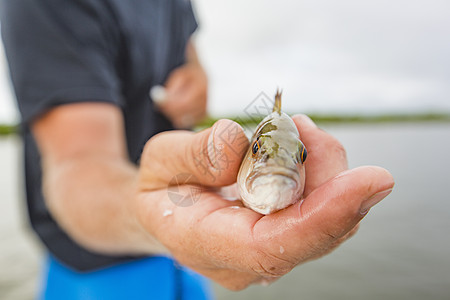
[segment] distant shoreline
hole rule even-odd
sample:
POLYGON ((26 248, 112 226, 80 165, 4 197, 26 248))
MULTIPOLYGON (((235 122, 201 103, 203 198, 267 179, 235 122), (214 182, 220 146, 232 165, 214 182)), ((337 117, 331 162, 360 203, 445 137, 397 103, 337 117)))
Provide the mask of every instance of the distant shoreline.
MULTIPOLYGON (((411 114, 387 114, 371 115, 349 114, 318 114, 312 113, 307 115, 314 121, 319 124, 330 123, 340 123, 344 124, 361 123, 393 123, 416 122, 441 122, 450 123, 450 114, 433 113, 411 114)), ((223 116, 225 117, 208 117, 197 126, 199 128, 204 128, 212 126, 217 120, 225 118, 233 120, 242 125, 257 125, 262 119, 262 117, 236 116, 238 117, 223 116)), ((16 124, 0 124, 0 136, 4 136, 12 134, 18 134, 20 125, 16 124)))
MULTIPOLYGON (((372 115, 350 114, 319 114, 311 113, 307 114, 313 121, 320 124, 337 123, 347 124, 356 123, 394 123, 417 122, 441 122, 450 123, 450 114, 431 113, 413 114, 386 114, 372 115)), ((257 125, 264 117, 257 117, 253 118, 248 116, 229 117, 222 117, 233 120, 242 125, 257 125)), ((197 126, 203 128, 212 126, 215 122, 222 118, 208 117, 197 126)))
POLYGON ((12 134, 15 134, 19 132, 19 127, 18 125, 4 124, 0 124, 0 136, 4 136, 12 134))

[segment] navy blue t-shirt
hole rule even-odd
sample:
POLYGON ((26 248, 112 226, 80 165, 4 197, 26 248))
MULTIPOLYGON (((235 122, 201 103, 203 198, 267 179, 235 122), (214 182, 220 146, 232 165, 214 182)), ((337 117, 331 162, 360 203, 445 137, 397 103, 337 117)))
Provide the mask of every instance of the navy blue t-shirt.
POLYGON ((25 152, 25 177, 29 216, 34 229, 51 253, 68 266, 81 271, 94 269, 133 258, 101 255, 88 251, 76 243, 59 227, 46 208, 42 193, 41 180, 40 154, 30 130, 30 123, 54 106, 79 102, 105 102, 117 105, 123 112, 129 157, 130 161, 137 163, 144 145, 149 138, 159 132, 173 128, 169 120, 155 109, 148 93, 152 86, 163 84, 172 70, 184 63, 186 43, 197 26, 189 0, 1 0, 1 30, 13 84, 22 118, 25 152))

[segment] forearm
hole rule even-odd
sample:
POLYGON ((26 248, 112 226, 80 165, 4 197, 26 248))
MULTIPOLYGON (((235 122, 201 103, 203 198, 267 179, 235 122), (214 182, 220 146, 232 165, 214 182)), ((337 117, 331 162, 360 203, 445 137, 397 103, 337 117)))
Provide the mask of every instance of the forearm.
POLYGON ((154 254, 167 252, 163 246, 143 229, 135 218, 134 199, 136 192, 137 168, 123 159, 113 157, 94 155, 88 156, 84 155, 80 157, 58 162, 54 161, 45 161, 44 168, 44 193, 47 204, 52 214, 63 229, 76 241, 88 249, 101 253, 112 254, 154 254))

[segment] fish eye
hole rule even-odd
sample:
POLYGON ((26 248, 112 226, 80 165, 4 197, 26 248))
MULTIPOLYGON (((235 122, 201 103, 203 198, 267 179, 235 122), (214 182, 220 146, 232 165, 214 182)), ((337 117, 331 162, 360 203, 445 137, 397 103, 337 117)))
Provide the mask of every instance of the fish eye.
POLYGON ((307 157, 307 151, 305 146, 300 141, 299 146, 299 148, 297 154, 297 160, 300 164, 301 161, 302 165, 305 161, 307 157))
POLYGON ((253 155, 256 155, 260 148, 260 145, 259 138, 253 143, 252 150, 253 155))

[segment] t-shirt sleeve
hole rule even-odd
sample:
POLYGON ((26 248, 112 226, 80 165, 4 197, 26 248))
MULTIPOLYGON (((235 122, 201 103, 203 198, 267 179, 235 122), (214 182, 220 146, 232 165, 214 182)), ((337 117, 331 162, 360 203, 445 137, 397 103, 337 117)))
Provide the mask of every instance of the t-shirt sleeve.
POLYGON ((193 34, 197 29, 198 28, 198 24, 197 19, 195 15, 195 10, 192 6, 192 5, 191 1, 188 1, 188 10, 186 18, 187 19, 186 23, 187 21, 188 34, 189 36, 193 34))
POLYGON ((108 102, 118 105, 122 105, 121 88, 115 66, 119 49, 118 45, 119 35, 114 26, 110 26, 113 21, 105 12, 95 6, 96 1, 32 0, 4 0, 1 4, 1 24, 2 36, 10 70, 12 80, 23 122, 28 123, 44 112, 57 105, 79 102, 91 101, 108 102))

